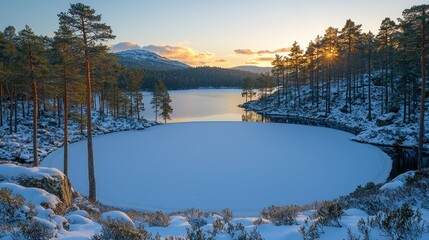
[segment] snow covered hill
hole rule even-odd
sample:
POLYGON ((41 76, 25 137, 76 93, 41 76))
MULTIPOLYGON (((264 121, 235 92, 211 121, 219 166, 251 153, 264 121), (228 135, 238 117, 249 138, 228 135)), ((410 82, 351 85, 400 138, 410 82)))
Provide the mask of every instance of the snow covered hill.
POLYGON ((128 66, 137 67, 150 70, 164 70, 177 69, 190 68, 190 66, 186 64, 179 61, 171 60, 164 57, 160 56, 155 53, 146 50, 140 49, 135 49, 131 50, 128 50, 116 53, 119 58, 120 64, 128 66))

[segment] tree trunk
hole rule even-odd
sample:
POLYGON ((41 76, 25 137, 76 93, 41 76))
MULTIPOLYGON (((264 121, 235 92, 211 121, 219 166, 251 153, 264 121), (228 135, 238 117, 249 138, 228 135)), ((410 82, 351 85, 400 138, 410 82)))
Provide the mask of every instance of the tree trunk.
POLYGON ((18 115, 17 106, 18 102, 17 104, 17 96, 16 89, 14 89, 14 94, 13 92, 14 96, 14 132, 17 133, 17 125, 18 121, 17 119, 18 115))
POLYGON ((86 57, 86 101, 87 123, 87 133, 88 167, 89 189, 89 199, 92 203, 96 201, 96 185, 95 179, 94 160, 93 153, 92 130, 92 95, 91 88, 90 67, 90 63, 88 57, 86 57))
POLYGON ((37 151, 38 146, 37 137, 37 133, 38 109, 38 99, 37 88, 37 84, 36 80, 33 80, 33 157, 34 161, 33 162, 33 166, 38 166, 39 163, 37 151))
POLYGON ((372 119, 372 115, 371 110, 372 112, 371 99, 371 65, 371 49, 369 49, 368 52, 368 120, 371 121, 372 119))
POLYGON ((3 125, 3 85, 0 81, 0 127, 4 126, 3 125))
POLYGON ((67 82, 65 82, 64 85, 64 173, 67 177, 68 175, 68 95, 67 82))
POLYGON ((425 106, 425 100, 426 78, 426 42, 425 44, 426 39, 426 35, 425 31, 426 25, 425 23, 426 19, 425 13, 425 9, 423 9, 422 26, 422 35, 421 58, 421 75, 422 79, 421 88, 420 113, 419 123, 419 127, 418 150, 418 168, 420 169, 424 167, 423 158, 423 154, 424 148, 423 150, 424 134, 424 128, 425 106))
POLYGON ((9 111, 9 133, 12 134, 13 130, 13 108, 14 96, 13 92, 14 94, 14 88, 16 87, 12 86, 12 91, 11 89, 10 94, 9 111))

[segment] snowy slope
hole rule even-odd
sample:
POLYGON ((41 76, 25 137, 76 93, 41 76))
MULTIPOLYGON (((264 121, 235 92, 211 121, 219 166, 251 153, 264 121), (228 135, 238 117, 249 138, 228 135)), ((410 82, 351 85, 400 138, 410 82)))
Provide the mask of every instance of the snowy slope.
POLYGON ((116 53, 115 53, 119 58, 121 64, 130 66, 139 67, 146 69, 157 70, 164 70, 175 69, 190 68, 190 66, 186 64, 179 61, 171 60, 164 57, 160 56, 155 53, 146 50, 140 49, 136 49, 132 50, 128 50, 116 53))
MULTIPOLYGON (((376 147, 350 141, 351 134, 331 129, 298 125, 282 124, 227 122, 202 122, 160 125, 144 131, 131 131, 94 137, 94 149, 98 197, 101 202, 113 206, 146 210, 163 210, 168 212, 195 207, 207 211, 229 208, 236 214, 243 216, 256 216, 262 208, 270 205, 301 204, 311 203, 316 200, 329 200, 352 191, 359 185, 363 185, 370 181, 384 182, 388 176, 391 166, 391 159, 376 147)), ((86 142, 80 142, 71 145, 69 149, 69 176, 75 189, 84 195, 88 194, 86 154, 86 142)), ((62 169, 62 148, 43 160, 42 165, 62 169)))

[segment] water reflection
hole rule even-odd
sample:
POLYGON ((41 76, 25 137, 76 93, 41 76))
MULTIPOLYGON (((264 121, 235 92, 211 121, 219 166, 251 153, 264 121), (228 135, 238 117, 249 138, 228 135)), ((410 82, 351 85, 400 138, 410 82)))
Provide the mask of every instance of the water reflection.
POLYGON ((253 111, 244 111, 244 114, 242 114, 242 121, 249 122, 270 122, 270 120, 263 115, 261 115, 253 111))
MULTIPOLYGON (((265 121, 255 113, 247 112, 237 106, 244 103, 245 99, 241 95, 241 89, 195 89, 193 90, 184 90, 168 91, 172 100, 171 104, 174 110, 171 116, 172 120, 167 122, 184 122, 207 121, 265 121)), ((141 112, 141 115, 148 120, 155 120, 155 115, 150 103, 153 94, 149 92, 143 92, 144 98, 143 102, 146 110, 141 112)))

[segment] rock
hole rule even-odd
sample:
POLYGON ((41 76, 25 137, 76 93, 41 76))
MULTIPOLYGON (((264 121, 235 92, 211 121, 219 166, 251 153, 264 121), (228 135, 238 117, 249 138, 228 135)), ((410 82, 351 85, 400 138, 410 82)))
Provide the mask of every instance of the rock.
POLYGON ((12 164, 2 164, 0 167, 0 182, 9 182, 18 184, 24 187, 32 187, 42 189, 58 197, 62 202, 56 206, 55 212, 60 213, 65 211, 68 207, 72 205, 73 201, 73 191, 69 180, 62 172, 57 169, 53 168, 37 167, 29 168, 12 164))
POLYGON ((389 113, 382 115, 377 118, 376 121, 376 125, 379 127, 387 126, 393 124, 394 121, 396 117, 396 114, 394 113, 389 113))

